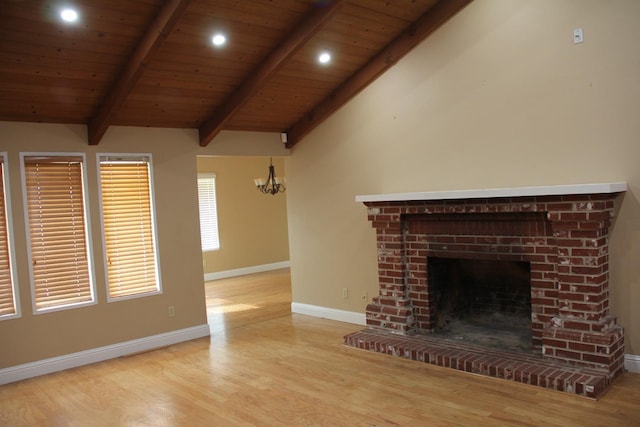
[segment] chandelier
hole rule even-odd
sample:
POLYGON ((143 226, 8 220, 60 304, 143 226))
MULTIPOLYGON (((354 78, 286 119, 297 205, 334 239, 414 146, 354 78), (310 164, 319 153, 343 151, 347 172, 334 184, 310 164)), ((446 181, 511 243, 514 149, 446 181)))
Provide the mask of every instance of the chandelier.
POLYGON ((280 192, 285 192, 286 188, 284 184, 284 178, 280 178, 276 177, 274 167, 272 163, 272 159, 270 159, 270 162, 268 178, 266 180, 259 178, 255 179, 254 182, 258 190, 265 194, 269 194, 274 195, 280 192))

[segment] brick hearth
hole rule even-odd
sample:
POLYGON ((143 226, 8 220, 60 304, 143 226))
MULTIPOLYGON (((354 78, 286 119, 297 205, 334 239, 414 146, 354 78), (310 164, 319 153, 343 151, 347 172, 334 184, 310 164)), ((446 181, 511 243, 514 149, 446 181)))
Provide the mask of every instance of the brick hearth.
POLYGON ((595 398, 623 371, 624 352, 623 329, 609 313, 608 233, 617 195, 627 187, 623 184, 596 184, 577 187, 559 187, 491 190, 474 192, 430 193, 392 195, 385 201, 383 196, 358 196, 368 208, 368 216, 377 233, 379 294, 366 309, 367 329, 344 337, 347 345, 456 369, 511 380, 595 398), (428 257, 520 261, 531 263, 531 332, 534 354, 522 354, 468 345, 441 338, 431 333, 435 328, 436 303, 428 284, 427 265, 428 257))
POLYGON ((593 398, 597 397, 605 391, 610 382, 607 370, 578 367, 556 362, 532 355, 516 353, 507 354, 497 350, 439 339, 429 335, 402 336, 380 330, 366 329, 345 336, 345 344, 349 346, 453 369, 543 387, 593 398))

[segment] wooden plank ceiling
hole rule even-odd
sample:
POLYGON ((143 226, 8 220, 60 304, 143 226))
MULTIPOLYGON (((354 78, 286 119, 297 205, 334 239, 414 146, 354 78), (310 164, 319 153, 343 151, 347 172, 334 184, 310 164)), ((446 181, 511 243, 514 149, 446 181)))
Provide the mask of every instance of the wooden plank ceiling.
POLYGON ((64 23, 59 19, 60 1, 4 0, 0 9, 0 121, 67 123, 87 124, 89 144, 98 144, 111 125, 192 128, 199 128, 200 144, 205 146, 222 130, 287 132, 290 148, 472 0, 276 0, 95 0, 76 3, 80 18, 74 23, 64 23), (214 47, 210 38, 217 32, 225 32, 228 42, 222 47, 214 47), (333 57, 329 64, 319 65, 317 58, 320 51, 329 51, 333 57))

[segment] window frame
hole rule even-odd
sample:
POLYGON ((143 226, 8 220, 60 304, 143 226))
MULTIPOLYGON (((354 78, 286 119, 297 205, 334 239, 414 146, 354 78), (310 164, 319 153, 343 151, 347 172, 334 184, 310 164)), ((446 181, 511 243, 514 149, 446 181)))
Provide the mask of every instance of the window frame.
POLYGON ((212 252, 219 251, 221 247, 219 220, 217 205, 218 205, 217 182, 217 177, 215 173, 211 172, 203 172, 197 174, 198 188, 199 223, 200 225, 201 248, 202 252, 212 252), (201 206, 199 183, 200 179, 213 179, 213 196, 214 204, 213 208, 214 214, 213 218, 215 223, 215 240, 217 243, 217 247, 211 248, 204 248, 202 224, 202 218, 200 214, 201 206))
POLYGON ((160 265, 160 252, 158 238, 156 205, 155 202, 155 188, 153 168, 153 159, 151 153, 96 153, 97 183, 100 214, 101 233, 103 256, 103 260, 105 280, 105 289, 108 303, 153 296, 163 294, 163 289, 160 265), (152 238, 154 249, 154 261, 156 280, 156 290, 151 292, 147 292, 118 296, 111 296, 109 276, 109 264, 107 250, 106 228, 103 203, 101 165, 103 161, 108 159, 138 161, 146 161, 148 169, 149 179, 149 206, 151 218, 151 224, 152 238))
POLYGON ((2 169, 2 175, 4 194, 4 204, 6 228, 7 246, 7 253, 9 265, 9 272, 11 283, 12 294, 14 309, 14 313, 4 315, 0 315, 0 321, 18 318, 22 317, 19 290, 15 265, 16 258, 13 231, 13 225, 11 204, 10 185, 8 158, 7 152, 0 152, 0 166, 2 169))
POLYGON ((98 301, 96 286, 93 256, 93 250, 92 235, 90 231, 91 220, 87 178, 87 165, 85 153, 75 152, 20 152, 20 159, 21 177, 22 183, 23 203, 26 237, 27 254, 32 307, 33 314, 37 315, 96 305, 98 301), (29 204, 27 192, 26 169, 25 161, 27 157, 60 158, 64 158, 77 157, 81 159, 81 174, 84 222, 85 241, 87 262, 88 267, 87 270, 91 300, 89 301, 60 305, 38 309, 36 298, 35 280, 33 268, 33 254, 31 240, 29 213, 29 204))

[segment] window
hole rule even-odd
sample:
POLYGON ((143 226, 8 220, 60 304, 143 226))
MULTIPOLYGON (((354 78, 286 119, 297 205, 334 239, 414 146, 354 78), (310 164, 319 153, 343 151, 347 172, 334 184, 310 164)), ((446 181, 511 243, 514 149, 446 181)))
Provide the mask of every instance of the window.
POLYGON ((157 250, 151 181, 150 155, 99 155, 101 201, 108 290, 108 299, 142 296, 160 292, 161 288, 157 266, 157 250))
POLYGON ((85 205, 83 161, 83 155, 33 155, 21 154, 26 207, 31 283, 34 311, 39 312, 95 303, 94 289, 92 277, 85 205))
POLYGON ((5 319, 19 316, 16 283, 13 273, 12 262, 13 256, 10 234, 10 223, 8 214, 9 210, 7 204, 8 198, 6 195, 6 183, 7 179, 5 159, 5 154, 0 154, 0 319, 5 319))
POLYGON ((216 195, 215 185, 216 181, 216 175, 209 173, 198 174, 198 188, 199 208, 201 239, 202 251, 209 251, 218 250, 220 246, 218 230, 216 195))

